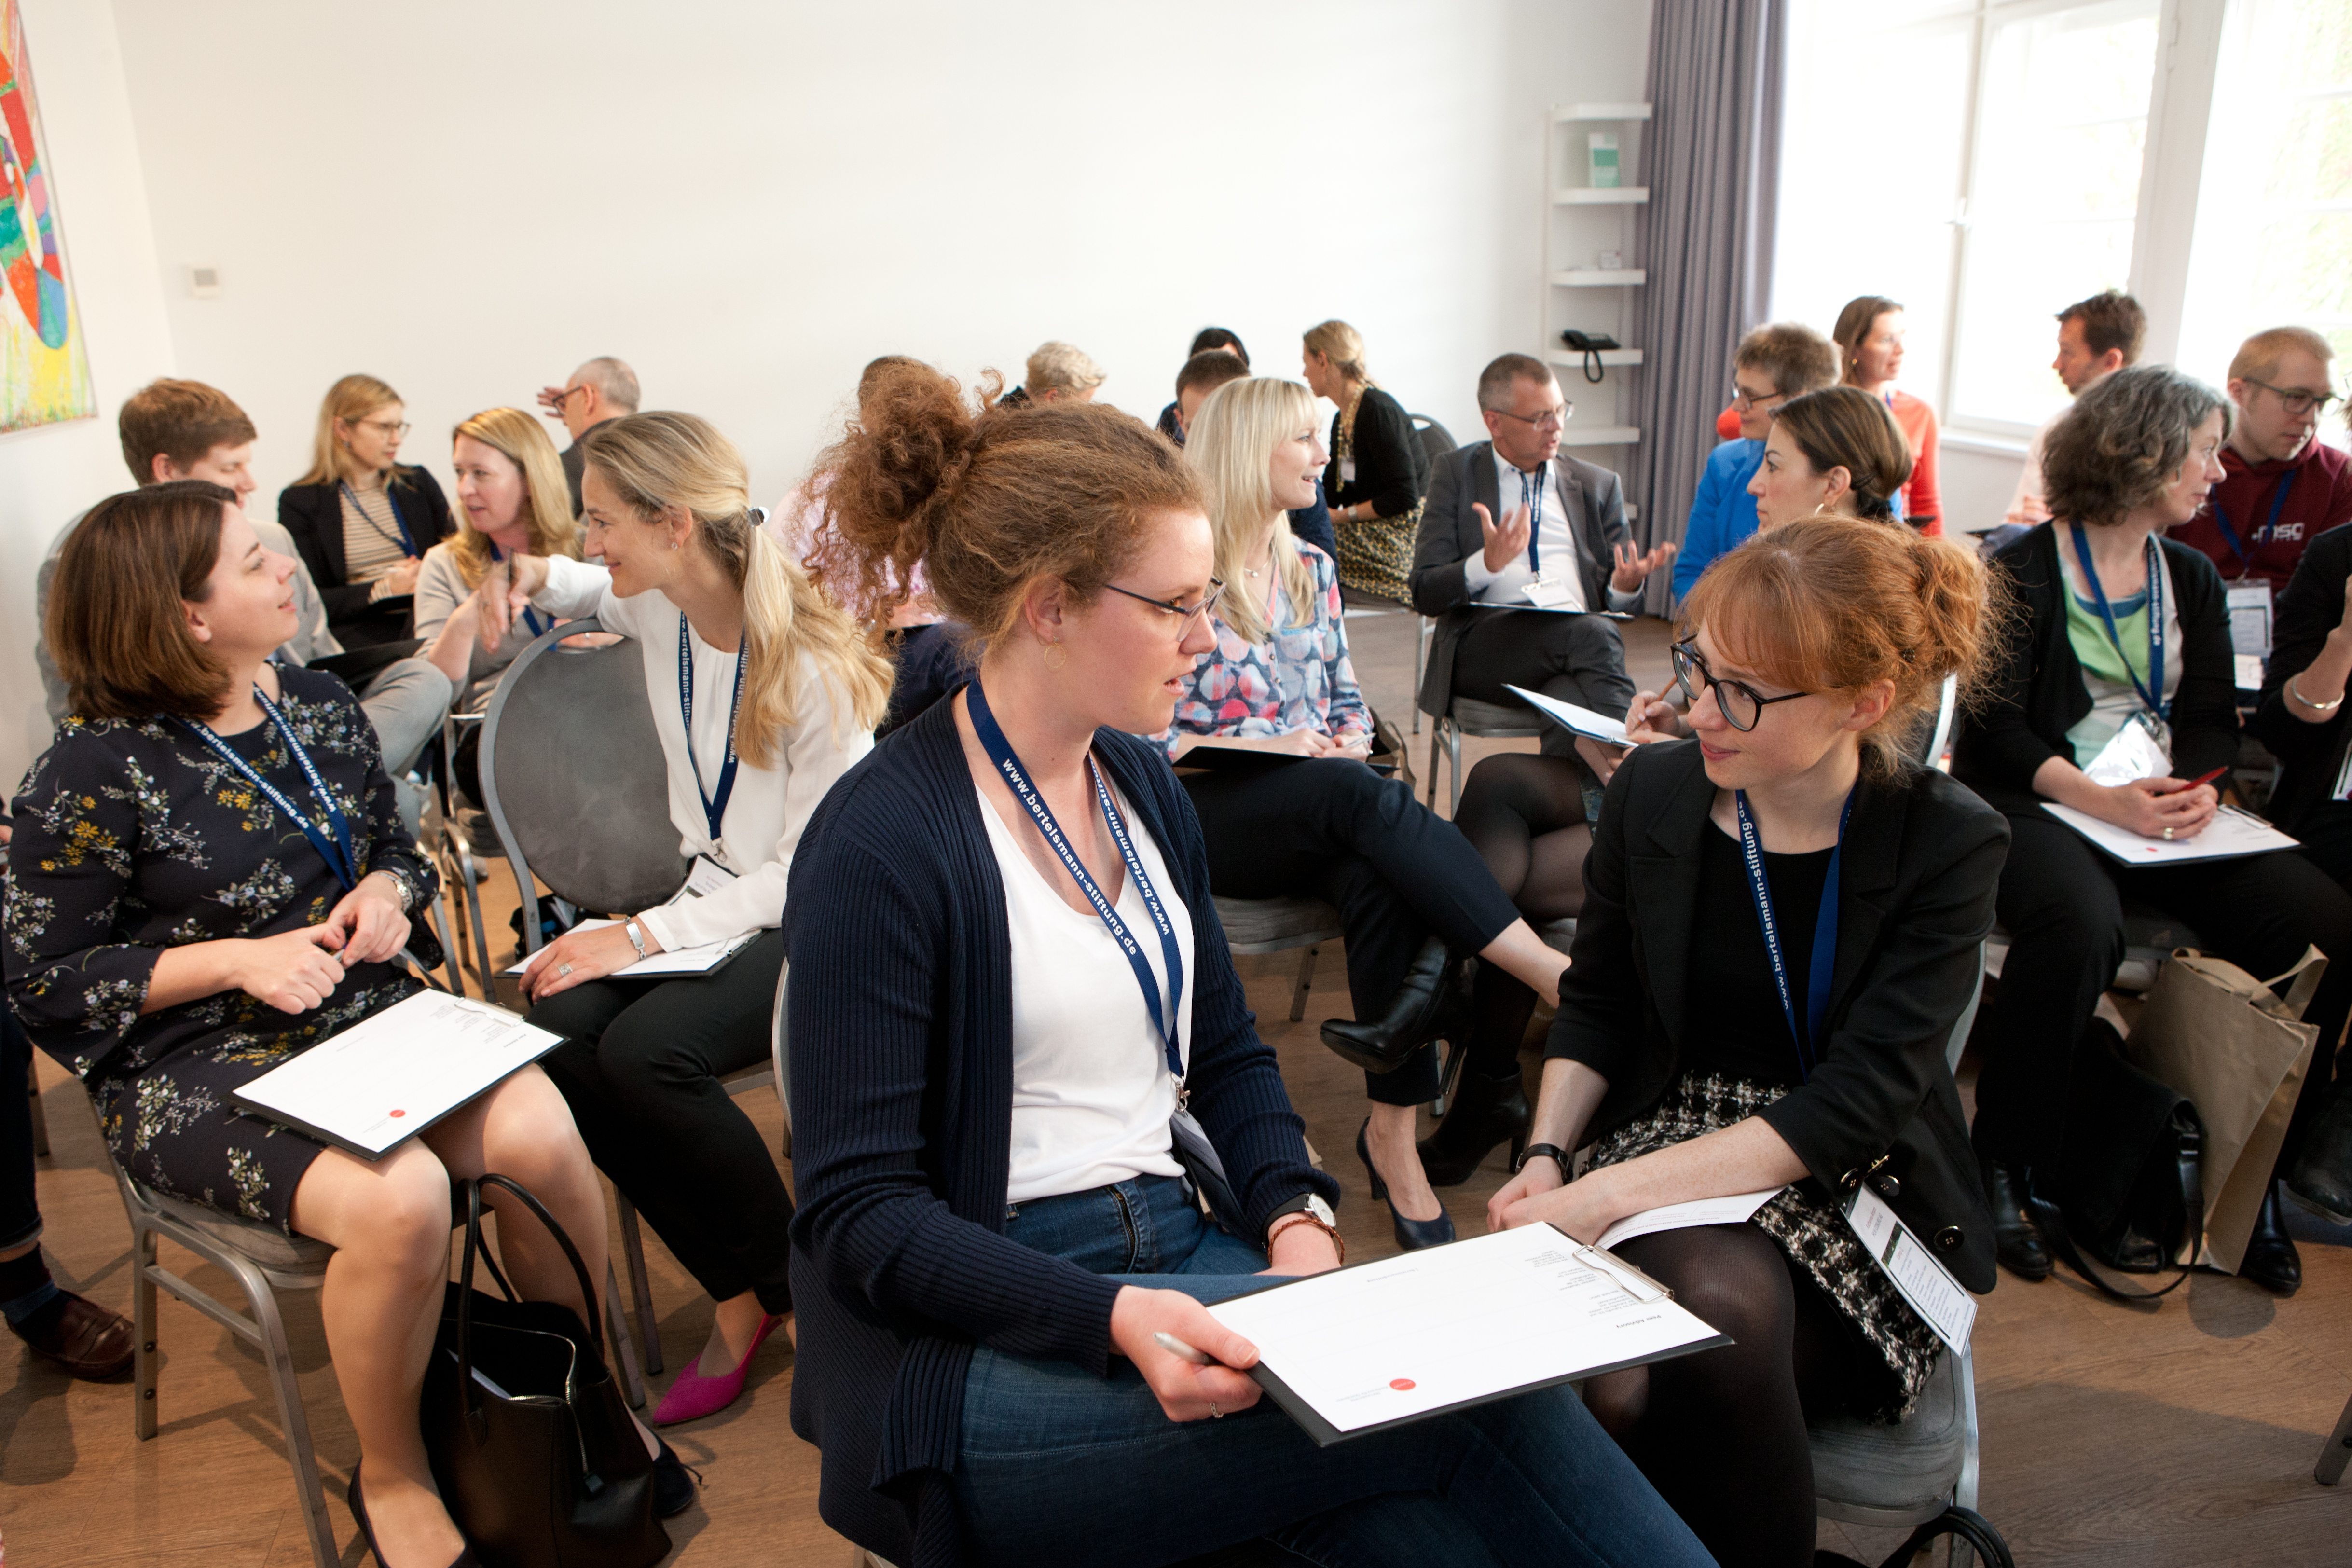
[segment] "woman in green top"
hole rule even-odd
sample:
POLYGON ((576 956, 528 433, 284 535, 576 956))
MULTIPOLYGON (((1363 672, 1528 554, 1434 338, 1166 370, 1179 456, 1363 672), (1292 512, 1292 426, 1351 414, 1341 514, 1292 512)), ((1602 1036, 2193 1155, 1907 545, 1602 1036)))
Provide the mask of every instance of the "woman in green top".
MULTIPOLYGON (((1986 1045, 1973 1136, 1987 1184, 2000 1261, 2024 1279, 2046 1277, 2052 1261, 2022 1204, 2034 1185, 2048 1197, 2064 1145, 2073 1052, 2125 952, 2121 901, 2127 897, 2190 924, 2220 955, 2265 977, 2285 971, 2314 943, 2332 960, 2306 1016, 2332 1046, 2352 1004, 2352 898, 2301 856, 2277 855, 2126 868, 2042 807, 2049 801, 2156 842, 2191 840, 2214 821, 2220 800, 2207 776, 2234 763, 2239 749, 2233 656, 2222 581, 2205 555, 2160 534, 2198 516, 2215 480, 2231 410, 2221 394, 2165 365, 2121 370, 2086 392, 2045 437, 2044 470, 2053 518, 1997 554, 2018 600, 2005 670, 1988 709, 1962 731, 1953 773, 2011 818, 2012 839, 1996 908, 2012 942, 1979 1036, 1986 1045)), ((2284 1295, 2300 1286, 2300 1266, 2272 1190, 2239 1272, 2284 1295)), ((2151 1271, 2164 1266, 2154 1241, 2125 1232, 2095 1239, 2095 1249, 2116 1267, 2151 1271)), ((2314 1059, 2284 1158, 2292 1161, 2305 1115, 2330 1077, 2331 1048, 2314 1059)))

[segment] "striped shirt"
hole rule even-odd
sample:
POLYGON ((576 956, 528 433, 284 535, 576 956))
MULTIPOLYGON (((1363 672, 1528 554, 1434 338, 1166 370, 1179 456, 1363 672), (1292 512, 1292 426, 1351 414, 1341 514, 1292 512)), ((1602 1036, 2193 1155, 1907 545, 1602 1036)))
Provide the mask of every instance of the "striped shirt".
POLYGON ((363 489, 349 484, 340 487, 347 583, 353 584, 373 583, 402 562, 407 555, 399 523, 385 489, 382 484, 363 489))

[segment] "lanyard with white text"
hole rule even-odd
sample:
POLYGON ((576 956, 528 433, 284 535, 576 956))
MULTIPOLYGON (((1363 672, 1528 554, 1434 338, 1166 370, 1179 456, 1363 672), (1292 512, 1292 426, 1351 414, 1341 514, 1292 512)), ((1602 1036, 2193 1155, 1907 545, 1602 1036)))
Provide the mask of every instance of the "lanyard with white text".
POLYGON ((1851 814, 1853 794, 1850 791, 1841 815, 1837 845, 1832 850, 1826 871, 1809 965, 1806 1027, 1800 1029, 1760 846, 1743 790, 1734 794, 1743 858, 1784 1012, 1798 1048, 1803 1075, 1808 1080, 1815 1064, 1815 1047, 1821 1040, 1832 984, 1839 920, 1838 910, 1843 838, 1851 814))
POLYGON ((1183 980, 1182 961, 1172 921, 1160 898, 1098 768, 1090 754, 1087 762, 1101 810, 1137 889, 1158 929, 1170 982, 1165 1014, 1159 985, 1141 949, 1066 839, 1043 797, 1033 785, 988 706, 978 678, 965 687, 969 714, 983 750, 1094 909, 1131 965, 1164 1047, 1169 1071, 1181 1090, 1185 1075, 1182 1054, 1176 1037, 1183 980))
MULTIPOLYGON (((398 531, 398 542, 406 557, 413 559, 420 558, 422 553, 387 483, 382 490, 398 531)), ((354 510, 378 532, 390 541, 392 535, 384 534, 382 527, 361 503, 349 483, 345 482, 342 486, 343 495, 349 499, 354 510)))
POLYGON ((279 709, 257 686, 256 698, 305 776, 331 828, 331 837, 207 725, 198 721, 180 719, 179 722, 259 789, 274 806, 298 826, 347 892, 357 887, 359 877, 349 823, 279 709))
MULTIPOLYGON (((541 624, 531 608, 527 604, 522 612, 522 618, 534 637, 543 635, 550 627, 541 624)), ((495 563, 503 563, 506 559, 504 552, 496 542, 487 541, 495 563)))
MULTIPOLYGON (((2258 549, 2265 543, 2275 540, 2280 517, 2299 469, 2292 468, 2280 476, 2266 526, 2253 536, 2252 546, 2258 549)), ((2230 548, 2240 563, 2242 578, 2252 574, 2254 565, 2250 553, 2216 500, 2211 505, 2213 518, 2230 548)))
POLYGON ((1540 471, 1533 475, 1519 471, 1523 504, 1529 511, 1529 531, 1528 553, 1530 572, 1540 578, 1539 540, 1544 489, 1544 476, 1540 471))
POLYGON ((2148 677, 2144 682, 2122 645, 2117 623, 2090 557, 2083 525, 2070 524, 2078 560, 2110 641, 2139 696, 2152 716, 2161 722, 2168 718, 2168 705, 2160 699, 2164 678, 2164 601, 2159 551, 2152 535, 2146 542, 2147 610, 2148 629, 2148 677))
POLYGON ((739 762, 734 734, 748 662, 748 630, 739 641, 736 675, 730 705, 723 759, 715 795, 704 790, 694 750, 692 729, 694 673, 688 617, 681 611, 678 617, 678 690, 688 761, 708 824, 708 837, 713 847, 719 846, 724 814, 736 781, 739 762))

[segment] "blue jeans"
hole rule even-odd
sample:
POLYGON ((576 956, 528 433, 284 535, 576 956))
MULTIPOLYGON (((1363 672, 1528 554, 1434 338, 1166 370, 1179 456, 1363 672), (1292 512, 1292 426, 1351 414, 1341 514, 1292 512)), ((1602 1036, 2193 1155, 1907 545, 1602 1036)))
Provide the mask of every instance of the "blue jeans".
MULTIPOLYGON (((1224 1420, 1171 1423, 1131 1363, 1117 1358, 1107 1379, 1063 1363, 1026 1359, 980 1347, 967 1374, 955 1494, 971 1553, 980 1563, 1161 1564, 1263 1536, 1312 1564, 1447 1568, 1556 1568, 1556 1564, 1699 1565, 1713 1560, 1564 1385, 1319 1447, 1269 1398, 1224 1420)), ((1145 1288, 1177 1289, 1210 1302, 1264 1287, 1265 1255, 1203 1219, 1175 1179, 1145 1178, 1009 1208, 1009 1237, 1145 1288)))

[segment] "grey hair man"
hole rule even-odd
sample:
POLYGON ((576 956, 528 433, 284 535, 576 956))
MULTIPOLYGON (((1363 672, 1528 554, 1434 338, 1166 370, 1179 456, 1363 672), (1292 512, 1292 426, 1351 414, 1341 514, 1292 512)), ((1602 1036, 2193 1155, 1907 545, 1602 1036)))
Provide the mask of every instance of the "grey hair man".
POLYGON ((586 434, 597 426, 639 410, 642 399, 636 374, 625 362, 613 356, 601 356, 583 363, 561 387, 542 387, 538 401, 548 416, 563 423, 572 444, 561 454, 575 517, 582 511, 581 486, 585 459, 581 444, 586 434))

